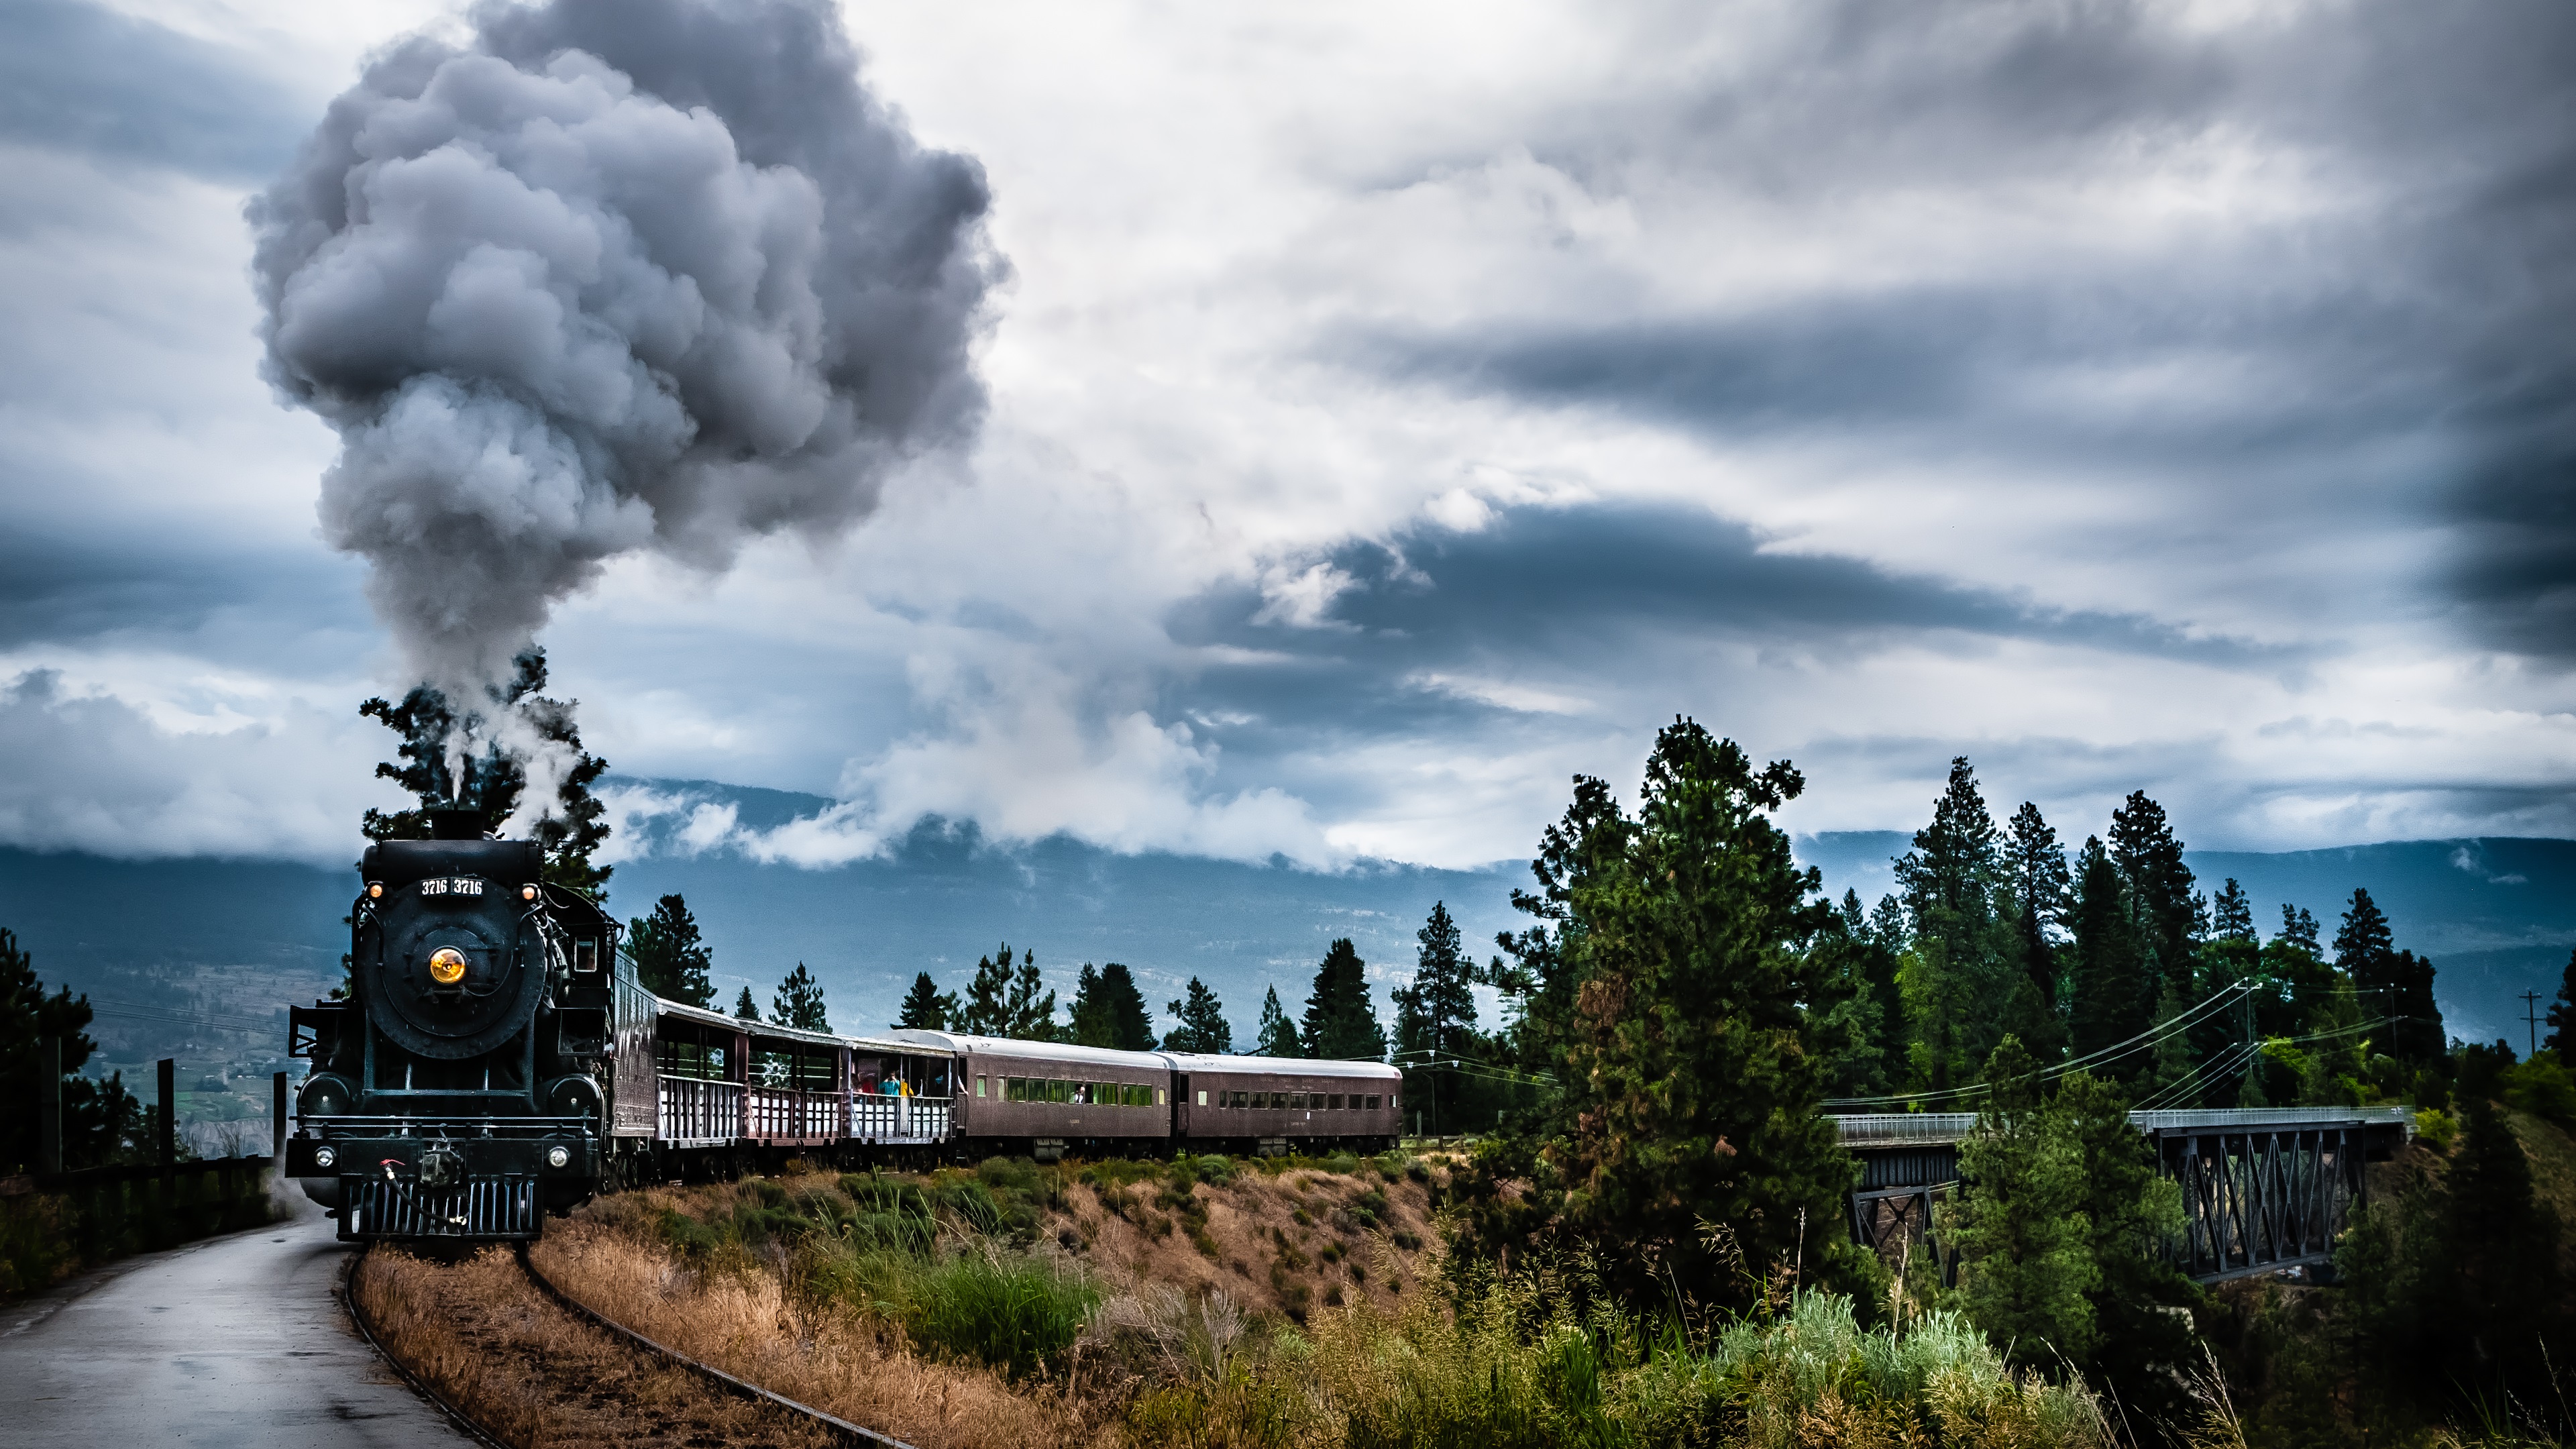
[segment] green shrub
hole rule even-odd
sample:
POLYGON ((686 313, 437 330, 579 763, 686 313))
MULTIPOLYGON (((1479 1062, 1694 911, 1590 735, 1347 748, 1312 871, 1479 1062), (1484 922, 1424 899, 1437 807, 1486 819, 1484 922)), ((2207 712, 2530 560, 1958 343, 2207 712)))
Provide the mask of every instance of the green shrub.
POLYGON ((1016 1378, 1033 1374, 1058 1361, 1068 1351, 1100 1302, 1101 1293, 1083 1276, 1033 1259, 986 1250, 968 1252, 920 1270, 906 1286, 899 1317, 915 1343, 940 1354, 980 1361, 1016 1378))
POLYGON ((2449 1113, 2438 1107, 2420 1108, 2416 1115, 2416 1135, 2436 1151, 2448 1153, 2457 1133, 2457 1122, 2449 1113))

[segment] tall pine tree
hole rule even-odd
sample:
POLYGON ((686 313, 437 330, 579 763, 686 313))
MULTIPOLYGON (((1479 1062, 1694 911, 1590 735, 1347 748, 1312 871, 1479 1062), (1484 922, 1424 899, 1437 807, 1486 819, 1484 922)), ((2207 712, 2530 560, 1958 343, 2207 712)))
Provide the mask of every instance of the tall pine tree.
POLYGON ((1075 998, 1070 1008, 1069 1039, 1077 1044, 1123 1050, 1151 1050, 1156 1044, 1146 1004, 1127 966, 1113 962, 1096 971, 1089 962, 1080 969, 1075 998))
POLYGON ((10 930, 0 928, 0 1099, 20 1105, 0 1116, 0 1175, 35 1171, 40 1144, 36 1111, 45 1040, 60 1042, 62 1147, 64 1167, 76 1169, 142 1160, 148 1150, 143 1104, 122 1085, 121 1070, 100 1081, 80 1074, 97 1047, 86 1031, 94 1016, 85 994, 75 998, 65 986, 48 995, 31 957, 10 930))
POLYGON ((1545 835, 1533 869, 1541 891, 1514 896, 1540 923, 1506 942, 1516 961, 1502 978, 1523 1004, 1524 1050, 1558 1085, 1508 1152, 1526 1154, 1529 1189, 1518 1201, 1475 1200, 1461 1227, 1461 1247, 1489 1255, 1518 1244, 1591 1254, 1603 1287, 1641 1309, 1683 1297, 1722 1309, 1748 1306, 1757 1291, 1744 1272, 1795 1271, 1809 1287, 1849 1281, 1859 1262, 1847 1235, 1822 1226, 1842 1222, 1856 1169, 1821 1113, 1814 1016, 1833 1006, 1833 986, 1811 951, 1832 915, 1769 817, 1803 787, 1786 761, 1757 770, 1737 746, 1682 718, 1658 734, 1638 815, 1628 818, 1602 782, 1578 776, 1573 806, 1545 835), (1705 1230, 1724 1223, 1738 1258, 1705 1230))
POLYGON ((1017 1039, 1041 1042, 1059 1040, 1062 1031, 1055 1019, 1057 1000, 1055 991, 1044 987, 1040 973, 1034 962, 1034 949, 1024 949, 1019 967, 1012 975, 1005 1005, 1009 1026, 1005 1034, 1017 1039))
POLYGON ((1163 1047, 1169 1051, 1227 1055, 1233 1051, 1231 1028, 1225 1017, 1221 1000, 1194 975, 1188 982, 1183 999, 1168 1002, 1167 1009, 1177 1020, 1175 1028, 1165 1036, 1163 1047))
POLYGON ((762 1020, 750 987, 746 983, 741 989, 733 1014, 737 1019, 751 1023, 758 1023, 762 1020))
POLYGON ((2204 905, 2194 888, 2194 875, 2183 862, 2184 844, 2174 834, 2161 805, 2139 790, 2113 813, 2109 850, 2127 888, 2134 935, 2143 962, 2157 977, 2145 989, 2150 1001, 2166 986, 2188 1001, 2195 985, 2195 969, 2204 905))
POLYGON ((1278 1058, 1298 1058, 1306 1055, 1295 1021, 1286 1015, 1279 999, 1275 985, 1270 985, 1266 990, 1256 1035, 1254 1053, 1260 1056, 1278 1058))
POLYGON ((947 1030, 950 1019, 961 1010, 956 995, 939 993, 934 977, 926 970, 919 973, 900 1006, 898 1020, 891 1025, 899 1029, 947 1030))
POLYGON ((789 975, 784 978, 773 998, 772 1022, 779 1025, 817 1032, 830 1031, 823 991, 800 960, 789 975))
POLYGON ((1432 1133, 1440 1133, 1440 1085, 1444 1074, 1455 1080, 1455 1071, 1439 1063, 1480 1057, 1473 984, 1474 964, 1461 953, 1461 934, 1443 901, 1438 901, 1417 936, 1419 951, 1415 976, 1410 984, 1390 991, 1396 1014, 1398 1048, 1405 1058, 1405 1100, 1422 1099, 1432 1133))
POLYGON ((2576 1066, 2576 951, 2571 951, 2571 956, 2563 972, 2560 988, 2546 1015, 2551 1031, 2543 1044, 2558 1055, 2563 1064, 2576 1066))
POLYGON ((701 938, 700 928, 680 893, 662 895, 649 916, 632 919, 620 950, 635 970, 639 985, 661 998, 700 1008, 711 1007, 715 992, 708 977, 713 955, 701 938))
POLYGON ((1333 940, 1318 971, 1306 1006, 1301 1037, 1310 1058, 1344 1060, 1383 1060, 1388 1052, 1385 1034, 1377 1018, 1365 976, 1365 963, 1348 937, 1333 940))
MULTIPOLYGON (((2103 1050, 2143 1032, 2155 998, 2138 939, 2127 883, 2099 838, 2088 838, 2078 856, 2073 920, 2074 994, 2069 1010, 2070 1048, 2080 1058, 2103 1050)), ((2117 1078, 2134 1077, 2145 1064, 2134 1056, 2096 1066, 2096 1072, 2117 1078)))
POLYGON ((1013 1020, 1008 1000, 1011 986, 1013 959, 1005 940, 996 956, 981 957, 958 1010, 952 1014, 953 1029, 964 1034, 1008 1037, 1012 1032, 1013 1020))
POLYGON ((1935 802, 1932 822, 1913 836, 1913 849, 1893 862, 1909 919, 1913 948, 1906 959, 1904 984, 1911 1027, 1910 1074, 1918 1087, 1938 1091, 1966 1081, 2004 1028, 2016 979, 2009 923, 1998 917, 1996 896, 2005 876, 1999 836, 1966 757, 1953 759, 1944 793, 1935 802))

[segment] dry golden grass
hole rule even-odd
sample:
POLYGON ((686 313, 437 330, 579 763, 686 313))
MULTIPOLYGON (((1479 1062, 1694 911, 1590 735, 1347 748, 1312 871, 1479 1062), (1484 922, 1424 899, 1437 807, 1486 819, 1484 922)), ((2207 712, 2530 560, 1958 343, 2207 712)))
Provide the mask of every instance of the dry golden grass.
POLYGON ((1303 1317, 1317 1308, 1364 1301, 1389 1309, 1418 1281, 1418 1245, 1430 1239, 1428 1191, 1417 1183, 1293 1169, 1274 1176, 1246 1171, 1222 1186, 1202 1183, 1195 1187, 1213 1257, 1194 1241, 1189 1224, 1158 1204, 1161 1188, 1152 1182, 1117 1188, 1073 1184, 1051 1229, 1072 1231, 1074 1251, 1109 1283, 1125 1290, 1160 1284, 1193 1296, 1219 1289, 1255 1314, 1303 1317), (1373 1228, 1355 1218, 1352 1209, 1372 1188, 1383 1194, 1388 1208, 1373 1228))
MULTIPOLYGON (((743 1264, 740 1271, 695 1270, 633 1228, 614 1225, 605 1214, 588 1214, 554 1225, 534 1251, 534 1261, 558 1286, 604 1317, 782 1395, 926 1449, 1027 1449, 1115 1444, 1118 1436, 1104 1406, 1079 1383, 1039 1383, 1016 1390, 988 1369, 929 1360, 907 1349, 898 1331, 840 1305, 803 1302, 784 1292, 775 1265, 743 1264)), ((682 1200, 673 1190, 655 1189, 640 1195, 646 1207, 682 1200)), ((613 1215, 628 1224, 640 1220, 630 1209, 613 1215)))
POLYGON ((717 1392, 699 1378, 613 1338, 543 1298, 504 1250, 495 1248, 465 1262, 439 1265, 391 1249, 371 1252, 360 1265, 353 1286, 384 1349, 505 1443, 533 1449, 623 1449, 629 1446, 826 1445, 832 1440, 782 1411, 717 1392))

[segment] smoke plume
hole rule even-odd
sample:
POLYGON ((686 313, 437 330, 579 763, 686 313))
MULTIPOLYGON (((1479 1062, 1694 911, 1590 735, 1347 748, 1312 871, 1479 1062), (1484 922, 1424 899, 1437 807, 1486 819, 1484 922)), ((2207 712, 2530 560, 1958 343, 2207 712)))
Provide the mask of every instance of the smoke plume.
POLYGON ((870 511, 893 464, 972 429, 984 404, 968 351, 999 268, 981 229, 990 194, 974 159, 924 148, 859 81, 857 55, 827 0, 553 0, 551 5, 478 7, 465 49, 417 37, 384 54, 333 104, 291 171, 251 206, 270 380, 341 433, 342 453, 324 478, 319 514, 328 541, 371 560, 370 596, 418 676, 454 693, 499 681, 559 600, 590 582, 609 558, 642 549, 721 569, 750 536, 784 530, 826 537, 870 511))

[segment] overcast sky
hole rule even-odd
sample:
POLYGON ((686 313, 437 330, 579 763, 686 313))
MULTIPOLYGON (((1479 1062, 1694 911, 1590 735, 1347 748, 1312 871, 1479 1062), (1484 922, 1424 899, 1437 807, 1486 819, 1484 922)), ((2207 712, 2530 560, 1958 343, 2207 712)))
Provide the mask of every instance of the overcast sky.
MULTIPOLYGON (((997 273, 971 359, 988 401, 979 427, 891 475, 876 513, 834 538, 767 538, 715 571, 648 552, 617 558, 544 629, 558 685, 618 772, 820 791, 846 803, 820 822, 733 845, 806 863, 849 858, 926 813, 978 820, 988 834, 1326 865, 1365 855, 1455 866, 1525 855, 1581 770, 1632 792, 1655 727, 1681 712, 1807 772, 1795 829, 1913 828, 1961 752, 2002 809, 2030 797, 2079 840, 2132 788, 2158 795, 2195 847, 2287 848, 2462 834, 2576 834, 2576 11, 2556 1, 2324 4, 1486 4, 1466 5, 851 4, 867 85, 923 142, 981 164, 997 273)), ((346 860, 386 737, 354 707, 407 683, 358 561, 323 542, 315 504, 338 438, 263 382, 246 201, 280 175, 367 55, 417 29, 464 33, 442 4, 15 0, 0 20, 0 844, 346 860)))

